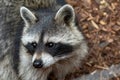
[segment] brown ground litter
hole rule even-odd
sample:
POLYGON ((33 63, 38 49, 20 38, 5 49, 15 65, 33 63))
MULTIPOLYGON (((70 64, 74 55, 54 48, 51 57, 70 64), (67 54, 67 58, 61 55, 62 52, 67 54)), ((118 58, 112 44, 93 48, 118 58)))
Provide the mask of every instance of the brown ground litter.
MULTIPOLYGON (((111 65, 120 63, 120 0, 66 0, 67 2, 67 3, 71 4, 74 8, 78 18, 80 27, 82 29, 84 36, 85 34, 86 39, 88 42, 89 47, 89 51, 90 55, 83 61, 83 65, 78 69, 76 69, 76 72, 68 75, 66 78, 66 80, 68 80, 72 79, 76 77, 79 77, 85 74, 88 74, 96 70, 101 70, 109 68, 111 65)), ((120 77, 116 77, 111 79, 109 80, 120 80, 120 77)))

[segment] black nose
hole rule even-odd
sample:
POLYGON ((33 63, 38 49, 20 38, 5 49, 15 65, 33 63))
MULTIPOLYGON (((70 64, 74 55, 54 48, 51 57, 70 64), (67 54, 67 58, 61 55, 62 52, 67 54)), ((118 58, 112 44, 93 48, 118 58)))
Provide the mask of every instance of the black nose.
POLYGON ((36 68, 39 68, 43 67, 43 63, 42 60, 36 60, 33 62, 33 66, 36 68))

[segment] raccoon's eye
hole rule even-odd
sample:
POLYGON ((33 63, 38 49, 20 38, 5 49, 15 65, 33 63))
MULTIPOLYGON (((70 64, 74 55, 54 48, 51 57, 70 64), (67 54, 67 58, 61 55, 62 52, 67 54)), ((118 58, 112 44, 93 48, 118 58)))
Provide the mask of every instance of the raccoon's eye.
POLYGON ((46 47, 50 48, 55 46, 55 43, 51 42, 47 42, 49 43, 46 43, 46 47))
POLYGON ((36 42, 32 42, 31 44, 35 49, 37 47, 37 43, 36 42))
POLYGON ((33 43, 29 43, 26 45, 24 45, 25 47, 28 51, 26 52, 33 54, 35 52, 37 45, 37 43, 35 42, 31 42, 33 43))

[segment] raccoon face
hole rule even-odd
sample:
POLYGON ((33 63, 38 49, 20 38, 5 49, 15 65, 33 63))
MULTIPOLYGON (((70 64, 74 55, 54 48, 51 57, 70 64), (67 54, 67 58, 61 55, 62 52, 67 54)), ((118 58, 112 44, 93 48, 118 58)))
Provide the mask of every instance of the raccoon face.
POLYGON ((32 61, 34 67, 37 68, 42 68, 48 67, 52 65, 61 60, 63 60, 70 57, 74 55, 75 50, 79 48, 76 47, 80 47, 81 42, 82 44, 83 37, 81 33, 81 32, 78 31, 77 26, 75 20, 75 16, 74 9, 69 5, 64 5, 64 6, 60 8, 57 12, 47 13, 40 13, 38 14, 40 15, 36 16, 28 9, 24 7, 21 7, 20 12, 21 16, 25 23, 25 27, 24 28, 22 37, 21 42, 25 49, 27 54, 31 54, 29 55, 32 56, 32 59, 28 59, 32 61))

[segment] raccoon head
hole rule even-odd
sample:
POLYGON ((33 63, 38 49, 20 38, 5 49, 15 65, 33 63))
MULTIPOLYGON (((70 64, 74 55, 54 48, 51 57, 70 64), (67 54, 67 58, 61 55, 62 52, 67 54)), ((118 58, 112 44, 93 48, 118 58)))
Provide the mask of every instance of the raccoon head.
POLYGON ((25 49, 27 54, 31 54, 29 55, 32 56, 32 59, 28 59, 34 64, 32 65, 36 68, 42 68, 48 67, 58 62, 59 61, 63 60, 72 56, 75 55, 75 51, 80 48, 80 46, 84 38, 83 37, 81 33, 77 28, 75 17, 75 13, 73 7, 67 4, 68 5, 65 5, 58 10, 56 14, 56 11, 45 13, 42 12, 38 13, 40 15, 35 16, 33 12, 28 9, 24 7, 21 7, 20 12, 21 16, 25 23, 25 27, 24 28, 22 37, 21 42, 25 49))

